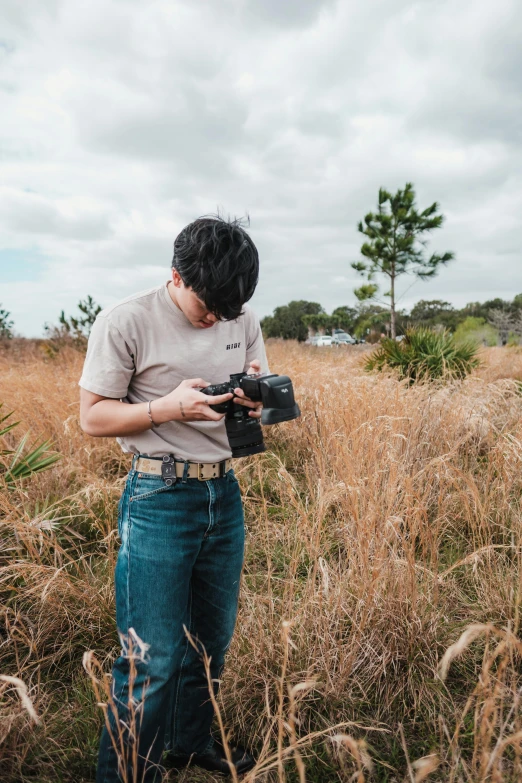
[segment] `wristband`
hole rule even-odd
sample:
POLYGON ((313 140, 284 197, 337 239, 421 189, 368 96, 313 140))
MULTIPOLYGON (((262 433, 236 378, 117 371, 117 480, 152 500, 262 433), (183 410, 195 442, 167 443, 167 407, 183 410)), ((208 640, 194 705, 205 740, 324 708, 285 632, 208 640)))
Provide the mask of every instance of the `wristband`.
POLYGON ((156 426, 155 423, 152 418, 151 409, 151 404, 152 400, 149 400, 147 404, 147 413, 151 423, 151 427, 155 427, 156 426))

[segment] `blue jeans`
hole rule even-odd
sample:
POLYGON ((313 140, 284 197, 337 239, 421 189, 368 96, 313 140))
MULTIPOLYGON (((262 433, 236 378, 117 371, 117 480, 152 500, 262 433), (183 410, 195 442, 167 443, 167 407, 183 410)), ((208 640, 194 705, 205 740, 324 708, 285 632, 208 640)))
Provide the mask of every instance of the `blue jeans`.
MULTIPOLYGON (((179 480, 168 488, 160 477, 131 470, 119 505, 118 528, 121 541, 115 572, 117 631, 126 638, 131 628, 149 647, 143 661, 138 659, 132 694, 136 731, 130 733, 129 681, 130 659, 124 648, 113 666, 112 692, 117 708, 119 726, 109 710, 109 723, 114 737, 120 736, 129 759, 127 779, 133 781, 132 765, 138 765, 138 783, 161 780, 161 758, 165 747, 178 755, 202 752, 213 743, 210 733, 213 711, 200 650, 195 650, 188 640, 184 626, 211 657, 211 677, 219 679, 235 624, 244 545, 244 519, 238 482, 231 470, 225 477, 204 481, 193 479, 179 480)), ((115 783, 124 779, 118 773, 118 759, 105 726, 100 741, 96 783, 115 783)))

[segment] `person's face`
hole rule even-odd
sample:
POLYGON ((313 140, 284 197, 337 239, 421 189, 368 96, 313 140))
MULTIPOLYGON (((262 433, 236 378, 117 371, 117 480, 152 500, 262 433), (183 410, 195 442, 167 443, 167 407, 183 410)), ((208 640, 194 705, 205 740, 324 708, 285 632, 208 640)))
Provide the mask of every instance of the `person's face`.
POLYGON ((189 321, 194 327, 204 329, 210 328, 219 320, 216 316, 208 310, 204 303, 199 299, 192 289, 186 286, 183 281, 177 270, 173 268, 172 273, 172 286, 169 285, 169 291, 174 302, 181 310, 189 321))

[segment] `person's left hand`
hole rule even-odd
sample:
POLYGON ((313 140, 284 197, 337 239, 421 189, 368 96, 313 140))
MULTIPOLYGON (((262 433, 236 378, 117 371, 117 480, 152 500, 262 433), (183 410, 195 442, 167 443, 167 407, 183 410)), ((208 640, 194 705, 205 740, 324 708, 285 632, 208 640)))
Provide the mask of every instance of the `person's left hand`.
MULTIPOLYGON (((246 396, 241 388, 238 387, 234 389, 234 395, 233 402, 252 409, 249 412, 249 417, 260 419, 263 406, 261 401, 254 402, 247 397, 246 396)), ((261 372, 261 362, 258 360, 252 360, 247 371, 247 374, 256 374, 261 372)))

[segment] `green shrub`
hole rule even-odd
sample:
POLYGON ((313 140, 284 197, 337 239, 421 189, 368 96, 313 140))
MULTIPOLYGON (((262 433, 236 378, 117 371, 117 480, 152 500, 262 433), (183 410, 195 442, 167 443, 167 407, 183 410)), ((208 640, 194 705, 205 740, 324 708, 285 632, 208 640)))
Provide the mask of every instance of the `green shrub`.
POLYGON ((472 341, 489 346, 496 346, 498 341, 498 331, 492 325, 487 323, 485 319, 481 317, 468 316, 458 326, 455 332, 456 341, 460 344, 472 341))
POLYGON ((372 371, 395 370, 401 379, 406 378, 411 381, 444 378, 463 378, 481 363, 477 356, 478 346, 472 342, 457 342, 454 335, 447 331, 436 331, 426 328, 415 328, 407 331, 403 339, 399 341, 388 338, 383 339, 380 345, 370 356, 365 365, 365 370, 372 371))
MULTIPOLYGON (((26 449, 29 433, 23 436, 15 449, 2 449, 2 438, 21 422, 12 422, 2 426, 12 414, 12 412, 0 417, 0 479, 9 487, 18 479, 25 479, 37 472, 49 469, 54 463, 60 459, 60 454, 50 453, 51 441, 47 440, 33 447, 30 451, 26 449)), ((4 405, 0 402, 0 408, 4 405)))

